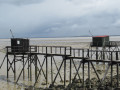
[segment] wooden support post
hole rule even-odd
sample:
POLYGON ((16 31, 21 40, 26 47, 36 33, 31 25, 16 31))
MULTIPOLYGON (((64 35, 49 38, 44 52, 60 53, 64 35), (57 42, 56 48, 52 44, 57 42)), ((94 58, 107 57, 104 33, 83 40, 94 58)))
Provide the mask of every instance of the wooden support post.
POLYGON ((14 62, 14 80, 16 80, 16 63, 15 58, 16 60, 15 52, 14 54, 14 60, 13 58, 14 62))
POLYGON ((96 60, 98 60, 98 47, 96 47, 96 60))
POLYGON ((71 84, 72 72, 72 61, 70 57, 70 78, 69 83, 71 84))
POLYGON ((116 52, 116 60, 119 60, 118 56, 118 52, 116 52))
POLYGON ((53 64, 52 59, 52 55, 51 57, 51 84, 53 81, 53 65, 52 62, 53 64))
POLYGON ((55 54, 57 54, 57 47, 55 47, 55 54))
POLYGON ((70 46, 70 55, 72 55, 72 48, 70 46))
POLYGON ((113 87, 113 82, 112 84, 113 76, 113 65, 112 61, 113 57, 112 59, 113 53, 111 51, 111 87, 113 87))
POLYGON ((32 55, 30 53, 30 81, 32 81, 32 55))
POLYGON ((60 55, 61 53, 61 46, 60 48, 60 55))
MULTIPOLYGON (((52 59, 53 56, 51 55, 51 84, 53 81, 53 61, 52 63, 53 59, 52 61, 53 57, 52 59)), ((52 55, 52 46, 51 48, 51 53, 52 55)))
POLYGON ((47 46, 46 49, 46 57, 45 55, 46 61, 46 86, 48 83, 48 66, 47 53, 47 46))
POLYGON ((117 64, 117 87, 119 87, 119 64, 117 64))
MULTIPOLYGON (((7 54, 7 80, 9 77, 9 69, 8 71, 9 67, 9 64, 8 53, 7 54)), ((7 49, 8 51, 8 48, 7 49)))
POLYGON ((40 50, 39 47, 39 46, 37 47, 38 49, 38 54, 40 50))
POLYGON ((84 60, 83 58, 82 65, 83 63, 83 69, 82 67, 83 71, 82 69, 83 75, 83 89, 85 87, 84 78, 84 63, 85 65, 84 60))
POLYGON ((24 53, 22 58, 23 60, 23 81, 25 79, 25 75, 24 64, 24 53))
POLYGON ((87 55, 89 58, 89 48, 87 51, 87 55))
POLYGON ((64 86, 66 86, 66 59, 64 57, 64 86))
POLYGON ((35 64, 35 82, 37 79, 37 68, 38 70, 37 63, 37 59, 38 61, 37 56, 36 54, 35 56, 35 60, 34 58, 35 64))
MULTIPOLYGON (((103 54, 102 55, 104 60, 105 58, 105 52, 106 48, 107 47, 103 46, 103 51, 102 49, 103 54)), ((107 69, 106 68, 105 62, 103 62, 103 70, 107 69)), ((110 51, 110 48, 109 49, 110 51)), ((102 59, 102 58, 101 57, 101 59, 102 59)))
POLYGON ((90 85, 91 87, 90 78, 90 64, 88 60, 88 83, 89 81, 88 85, 89 83, 89 88, 91 88, 90 85))
POLYGON ((80 49, 78 49, 78 56, 80 56, 80 49))
MULTIPOLYGON (((117 64, 117 70, 116 68, 117 72, 116 70, 117 74, 117 87, 119 87, 119 64, 117 62, 116 66, 117 64)), ((118 52, 116 52, 116 60, 120 59, 118 57, 118 52)))
POLYGON ((82 56, 84 59, 84 49, 82 49, 82 56))
POLYGON ((73 49, 73 52, 75 58, 75 49, 73 49))
POLYGON ((105 53, 103 49, 103 60, 105 60, 105 53))
POLYGON ((43 49, 43 45, 42 48, 42 54, 44 52, 43 49))
POLYGON ((89 51, 90 59, 92 59, 92 46, 91 49, 89 51))
MULTIPOLYGON (((98 60, 98 47, 96 47, 96 60, 98 60)), ((96 64, 99 64, 99 62, 96 62, 96 64)), ((97 69, 97 66, 96 67, 97 69)))
POLYGON ((65 56, 63 57, 64 63, 64 86, 66 86, 66 46, 65 49, 65 56))
POLYGON ((30 69, 29 67, 30 63, 29 65, 30 61, 30 55, 28 55, 28 81, 30 77, 30 69))

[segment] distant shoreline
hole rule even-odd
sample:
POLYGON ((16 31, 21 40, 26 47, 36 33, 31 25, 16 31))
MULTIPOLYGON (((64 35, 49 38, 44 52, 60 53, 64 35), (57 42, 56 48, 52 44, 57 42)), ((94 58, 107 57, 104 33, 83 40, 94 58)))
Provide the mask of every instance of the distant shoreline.
MULTIPOLYGON (((84 35, 82 36, 64 36, 52 37, 14 37, 17 38, 67 38, 80 37, 93 37, 88 35, 84 35)), ((114 37, 119 36, 120 36, 120 35, 108 35, 114 37)), ((8 38, 0 38, 1 39, 10 39, 12 37, 8 38)), ((102 36, 100 35, 93 35, 96 36, 102 36)))

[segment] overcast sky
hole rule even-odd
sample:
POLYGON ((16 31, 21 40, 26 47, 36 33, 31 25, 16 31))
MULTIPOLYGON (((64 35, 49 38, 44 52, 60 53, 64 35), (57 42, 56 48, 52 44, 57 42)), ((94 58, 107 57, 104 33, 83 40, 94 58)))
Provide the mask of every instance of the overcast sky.
POLYGON ((93 35, 120 35, 120 0, 0 0, 0 38, 9 38, 11 37, 10 30, 11 28, 15 37, 21 37, 25 38, 36 37, 56 37, 73 36, 77 36, 90 35, 89 30, 91 31, 93 35))

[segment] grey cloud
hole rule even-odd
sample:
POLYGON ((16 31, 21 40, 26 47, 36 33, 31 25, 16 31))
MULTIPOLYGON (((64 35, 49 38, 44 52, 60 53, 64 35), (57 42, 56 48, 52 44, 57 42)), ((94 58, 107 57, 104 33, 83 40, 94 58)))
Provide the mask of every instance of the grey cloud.
POLYGON ((39 3, 45 1, 43 0, 0 0, 0 4, 7 4, 20 5, 33 4, 39 3))
POLYGON ((119 34, 114 32, 115 31, 119 30, 120 19, 120 10, 119 6, 120 0, 72 0, 0 0, 0 10, 0 31, 1 29, 0 37, 9 37, 9 29, 11 28, 17 37, 46 37, 65 36, 72 36, 89 35, 88 31, 89 31, 90 28, 94 35, 99 34, 119 34), (1 34, 2 33, 8 33, 5 35, 1 34))

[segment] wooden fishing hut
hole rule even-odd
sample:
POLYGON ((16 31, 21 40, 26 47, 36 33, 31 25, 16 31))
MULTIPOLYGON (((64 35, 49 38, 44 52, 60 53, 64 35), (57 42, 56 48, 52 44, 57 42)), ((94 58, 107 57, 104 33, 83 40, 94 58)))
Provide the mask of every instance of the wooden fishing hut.
POLYGON ((107 46, 109 43, 109 36, 107 35, 103 35, 105 36, 93 36, 92 39, 92 46, 96 47, 94 46, 99 47, 107 46))
POLYGON ((29 39, 17 38, 11 38, 11 46, 12 52, 28 52, 29 50, 29 39))

